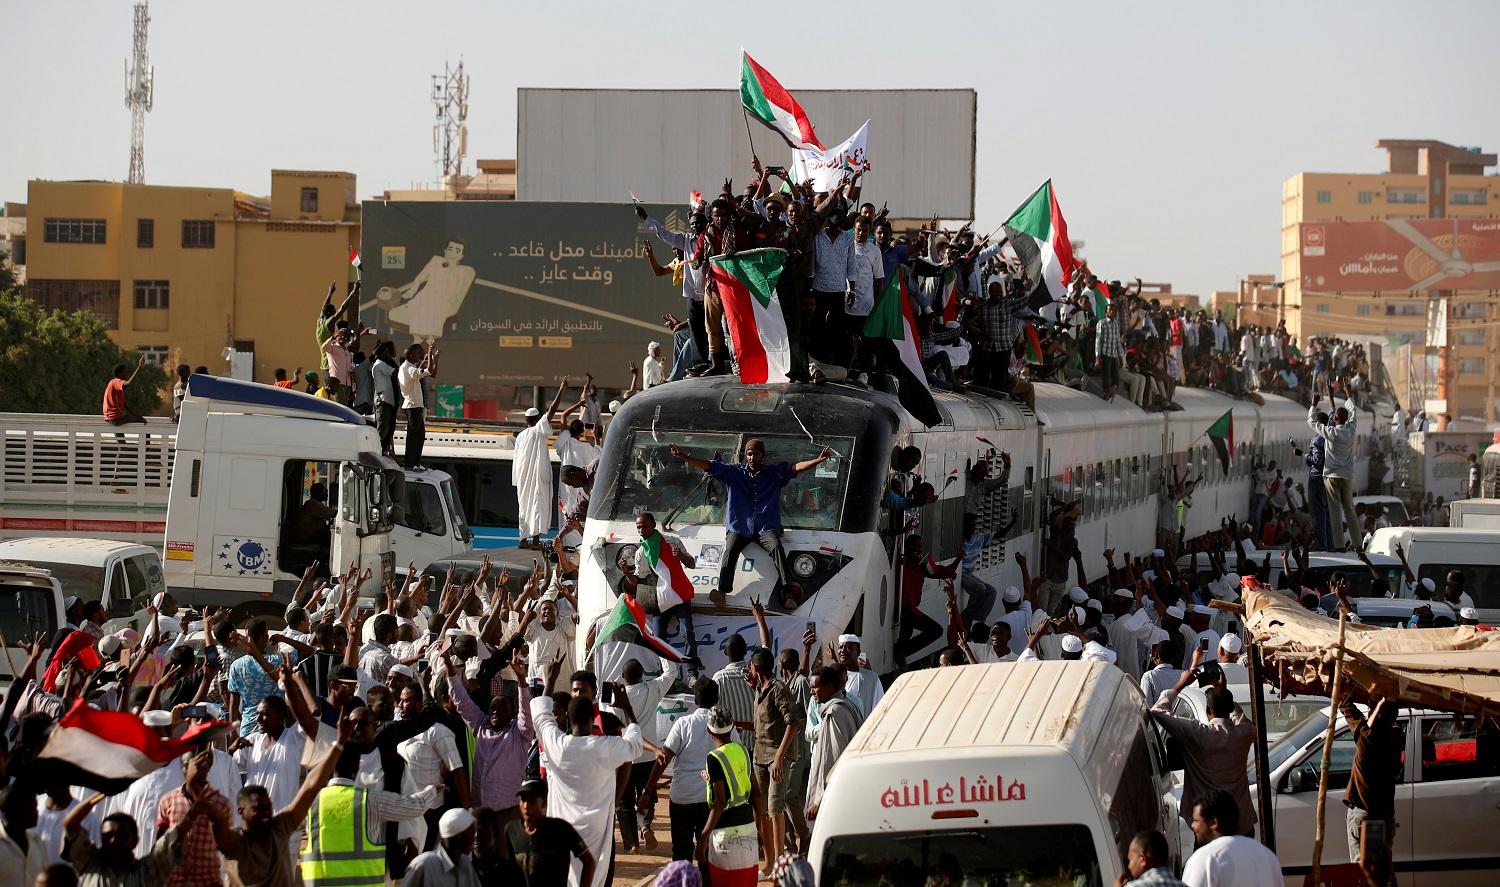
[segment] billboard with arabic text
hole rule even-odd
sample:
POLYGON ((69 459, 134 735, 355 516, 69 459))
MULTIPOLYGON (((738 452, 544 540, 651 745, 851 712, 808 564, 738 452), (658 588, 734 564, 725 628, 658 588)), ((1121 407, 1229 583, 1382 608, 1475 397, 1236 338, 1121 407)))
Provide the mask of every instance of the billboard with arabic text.
MULTIPOLYGON (((630 361, 640 364, 649 341, 659 341, 670 356, 671 336, 661 323, 665 312, 686 318, 681 290, 667 277, 654 277, 642 246, 648 238, 660 263, 671 262, 671 249, 643 231, 630 205, 609 204, 493 202, 366 202, 363 207, 361 254, 366 257, 360 319, 403 348, 414 340, 439 343, 441 383, 468 386, 551 386, 570 374, 576 381, 589 370, 604 388, 625 388, 630 361)), ((649 206, 647 211, 676 231, 686 228, 686 207, 649 206)))
POLYGON ((1357 292, 1394 292, 1440 290, 1500 289, 1500 219, 1393 219, 1373 222, 1320 222, 1299 225, 1301 285, 1305 291, 1357 292))

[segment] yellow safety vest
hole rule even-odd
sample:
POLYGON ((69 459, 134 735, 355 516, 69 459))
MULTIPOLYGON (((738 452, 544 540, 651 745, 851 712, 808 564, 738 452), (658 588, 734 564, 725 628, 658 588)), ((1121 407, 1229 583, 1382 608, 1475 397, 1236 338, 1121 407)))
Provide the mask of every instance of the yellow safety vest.
MULTIPOLYGON (((750 768, 749 755, 743 746, 736 742, 731 742, 710 751, 708 757, 718 762, 726 778, 729 795, 725 810, 748 804, 750 799, 750 768)), ((714 801, 713 781, 709 780, 707 784, 707 801, 711 806, 714 801)))
POLYGON ((386 865, 384 844, 368 837, 369 804, 366 789, 351 785, 330 785, 323 788, 313 802, 307 818, 307 844, 301 855, 301 874, 307 887, 322 885, 342 885, 350 887, 384 887, 386 865))

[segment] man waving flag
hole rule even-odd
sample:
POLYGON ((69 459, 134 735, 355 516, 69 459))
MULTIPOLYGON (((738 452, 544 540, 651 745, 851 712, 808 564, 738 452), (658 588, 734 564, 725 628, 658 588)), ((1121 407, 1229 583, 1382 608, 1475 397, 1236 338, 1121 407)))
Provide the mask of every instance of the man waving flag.
POLYGON ((1061 212, 1050 178, 1040 186, 1012 215, 1003 226, 1008 240, 1026 267, 1026 278, 1033 286, 1028 304, 1038 310, 1049 303, 1066 300, 1069 282, 1079 265, 1072 253, 1065 220, 1061 212))
POLYGON ((775 287, 785 264, 787 253, 783 249, 763 248, 711 258, 710 268, 722 300, 725 317, 729 327, 742 383, 757 384, 787 381, 791 363, 789 335, 775 287))
POLYGON ((866 340, 888 339, 895 350, 895 359, 888 361, 889 371, 898 378, 898 397, 901 404, 910 414, 929 427, 941 423, 941 415, 929 385, 920 350, 920 342, 911 310, 905 275, 898 269, 887 280, 866 323, 863 334, 866 340))

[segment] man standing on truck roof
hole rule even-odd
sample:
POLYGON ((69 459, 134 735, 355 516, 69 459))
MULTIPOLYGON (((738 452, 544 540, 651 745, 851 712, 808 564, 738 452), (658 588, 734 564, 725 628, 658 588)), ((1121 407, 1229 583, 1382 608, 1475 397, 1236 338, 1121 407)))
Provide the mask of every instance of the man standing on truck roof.
POLYGON ((114 367, 111 378, 107 384, 103 395, 102 412, 103 418, 112 425, 120 426, 134 423, 145 424, 146 419, 129 410, 126 404, 126 390, 135 380, 146 361, 146 357, 142 354, 133 373, 126 364, 119 364, 114 367))
POLYGON ((834 455, 832 448, 824 447, 816 458, 795 463, 782 462, 771 465, 765 464, 765 444, 761 438, 751 438, 745 443, 743 464, 726 463, 716 457, 713 461, 690 455, 675 444, 670 445, 671 456, 706 473, 723 484, 728 494, 726 509, 726 537, 718 586, 709 596, 715 607, 723 608, 727 596, 733 589, 733 579, 741 552, 753 542, 770 554, 785 607, 790 610, 801 603, 800 585, 788 583, 781 537, 783 531, 780 510, 781 491, 793 478, 821 464, 834 455))
POLYGON ((1195 804, 1217 790, 1225 791, 1237 805, 1238 814, 1226 833, 1253 837, 1256 814, 1251 802, 1245 760, 1256 738, 1255 726, 1236 705, 1231 693, 1225 689, 1211 687, 1206 691, 1209 719, 1206 725, 1195 718, 1176 716, 1170 713, 1179 693, 1194 680, 1204 653, 1201 647, 1193 650, 1190 666, 1179 678, 1175 686, 1162 694, 1150 711, 1152 718, 1183 744, 1184 778, 1181 810, 1196 817, 1195 804))
POLYGON ((414 471, 426 470, 420 462, 425 439, 425 401, 422 380, 428 378, 436 378, 438 350, 435 345, 429 353, 422 344, 416 343, 407 348, 397 376, 402 408, 405 412, 407 424, 406 435, 405 467, 414 471))

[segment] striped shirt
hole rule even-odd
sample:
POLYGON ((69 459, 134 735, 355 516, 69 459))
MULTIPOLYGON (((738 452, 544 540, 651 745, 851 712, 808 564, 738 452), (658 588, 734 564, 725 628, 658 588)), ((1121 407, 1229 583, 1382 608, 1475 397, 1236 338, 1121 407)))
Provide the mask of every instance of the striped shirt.
MULTIPOLYGON (((720 699, 719 706, 729 713, 737 724, 754 724, 755 700, 754 694, 746 681, 746 671, 743 663, 735 662, 728 665, 718 671, 713 677, 719 689, 720 699)), ((753 749, 753 727, 740 728, 740 741, 747 749, 753 749)))
POLYGON ((1107 314, 1097 322, 1095 340, 1096 354, 1097 358, 1110 357, 1123 361, 1125 352, 1119 326, 1113 317, 1107 314))
POLYGON ((297 664, 297 669, 316 697, 326 697, 330 677, 343 662, 343 657, 331 651, 317 650, 297 664))

